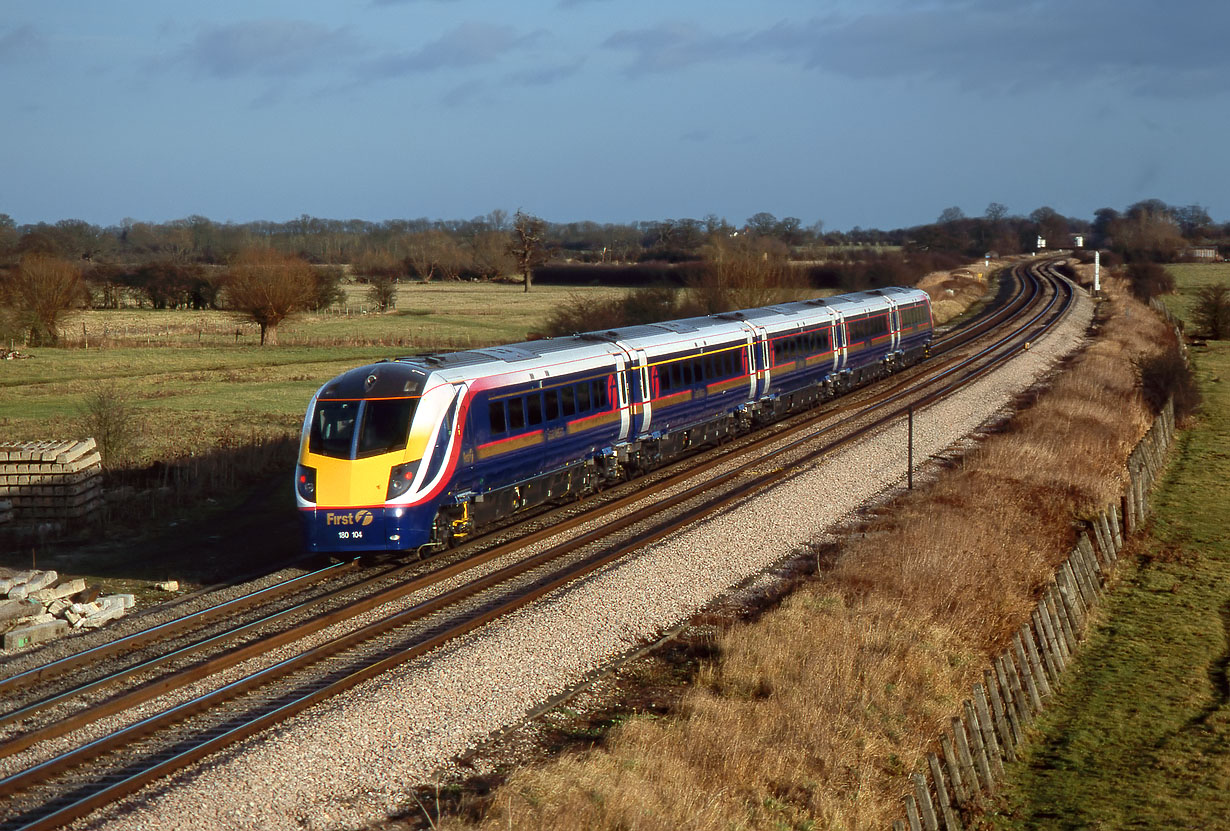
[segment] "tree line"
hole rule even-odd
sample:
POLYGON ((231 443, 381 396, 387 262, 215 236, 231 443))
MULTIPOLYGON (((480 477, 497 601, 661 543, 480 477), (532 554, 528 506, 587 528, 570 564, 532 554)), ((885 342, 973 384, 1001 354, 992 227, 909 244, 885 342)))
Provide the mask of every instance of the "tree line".
MULTIPOLYGON (((958 206, 943 210, 935 223, 887 231, 875 229, 825 230, 824 224, 759 212, 738 227, 715 215, 631 223, 551 222, 519 211, 511 216, 501 209, 469 220, 334 220, 303 216, 287 222, 217 223, 199 215, 160 224, 126 221, 103 228, 77 219, 20 226, 9 216, 0 213, 0 336, 36 345, 54 343, 61 315, 76 307, 226 308, 260 324, 263 342, 276 342, 277 324, 295 311, 325 308, 339 301, 344 280, 367 284, 370 299, 380 309, 392 308, 398 282, 461 279, 482 280, 519 279, 529 291, 535 272, 563 263, 597 266, 590 279, 623 272, 641 283, 666 282, 690 287, 693 307, 704 310, 715 304, 754 305, 757 297, 806 286, 852 290, 913 282, 923 273, 987 254, 1002 256, 1033 251, 1041 237, 1051 248, 1072 247, 1074 234, 1122 262, 1138 264, 1174 261, 1196 246, 1216 246, 1221 254, 1230 253, 1230 224, 1218 225, 1200 205, 1177 207, 1151 198, 1120 211, 1103 207, 1089 220, 1067 217, 1046 206, 1020 217, 994 201, 980 217, 968 217, 958 206)), ((1137 264, 1143 287, 1158 274, 1137 264)))

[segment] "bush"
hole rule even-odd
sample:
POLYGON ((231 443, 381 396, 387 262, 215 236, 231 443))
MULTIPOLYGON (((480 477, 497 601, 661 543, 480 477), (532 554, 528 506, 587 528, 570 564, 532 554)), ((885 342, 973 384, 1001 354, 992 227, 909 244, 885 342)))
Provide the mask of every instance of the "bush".
POLYGON ((1173 397, 1176 420, 1182 420, 1196 411, 1201 404, 1201 396, 1189 365, 1178 351, 1177 344, 1172 344, 1169 348, 1156 355, 1134 361, 1139 376, 1142 395, 1150 409, 1155 413, 1160 412, 1169 398, 1173 397))
POLYGON ((1208 338, 1218 340, 1226 338, 1230 333, 1230 287, 1223 283, 1201 287, 1197 292, 1197 299, 1192 311, 1193 320, 1208 338))
POLYGON ((1132 292, 1141 301, 1146 302, 1159 295, 1175 292, 1175 281, 1173 276, 1162 266, 1156 263, 1144 261, 1131 263, 1127 268, 1126 273, 1132 292))
POLYGON ((142 420, 130 396, 115 382, 98 386, 86 396, 79 410, 79 429, 83 435, 93 437, 98 445, 104 467, 111 470, 131 464, 136 458, 144 429, 142 420))

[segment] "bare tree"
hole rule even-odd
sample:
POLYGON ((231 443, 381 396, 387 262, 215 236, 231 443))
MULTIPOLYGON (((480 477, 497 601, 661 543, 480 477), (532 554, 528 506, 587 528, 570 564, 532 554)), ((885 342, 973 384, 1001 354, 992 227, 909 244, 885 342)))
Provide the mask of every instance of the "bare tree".
POLYGON ((513 271, 518 265, 509 251, 507 231, 479 231, 470 239, 469 243, 473 271, 486 280, 496 279, 513 271))
POLYGON ((428 230, 407 235, 402 241, 407 251, 406 260, 423 282, 429 282, 435 277, 455 280, 466 263, 466 254, 451 235, 439 230, 428 230))
POLYGON ((507 250, 515 258, 519 272, 523 275, 525 292, 530 291, 532 280, 532 269, 547 262, 549 253, 546 241, 546 226, 544 220, 518 210, 515 216, 512 237, 507 250))
POLYGON ((276 345, 278 327, 281 322, 294 314, 310 307, 314 299, 316 280, 311 265, 299 257, 284 255, 269 248, 244 250, 236 257, 227 274, 226 293, 229 309, 258 324, 261 331, 261 345, 276 345))
POLYGON ((789 250, 781 241, 771 237, 727 237, 716 235, 705 248, 705 257, 708 267, 703 277, 690 283, 691 293, 701 313, 715 313, 767 305, 797 298, 804 293, 805 286, 787 264, 789 250))
POLYGON ((37 253, 23 255, 18 265, 0 279, 0 304, 8 308, 15 326, 25 332, 28 343, 34 346, 55 345, 59 340, 58 326, 71 311, 88 303, 88 293, 79 267, 74 263, 53 255, 37 253))

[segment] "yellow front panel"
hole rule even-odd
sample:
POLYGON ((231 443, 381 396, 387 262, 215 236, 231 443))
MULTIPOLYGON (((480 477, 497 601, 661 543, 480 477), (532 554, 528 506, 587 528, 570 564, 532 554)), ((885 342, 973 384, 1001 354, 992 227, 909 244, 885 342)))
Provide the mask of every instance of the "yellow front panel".
POLYGON ((384 503, 386 499, 391 466, 405 462, 403 451, 355 460, 334 458, 307 453, 303 463, 317 469, 317 487, 318 505, 322 507, 350 507, 369 506, 384 503))

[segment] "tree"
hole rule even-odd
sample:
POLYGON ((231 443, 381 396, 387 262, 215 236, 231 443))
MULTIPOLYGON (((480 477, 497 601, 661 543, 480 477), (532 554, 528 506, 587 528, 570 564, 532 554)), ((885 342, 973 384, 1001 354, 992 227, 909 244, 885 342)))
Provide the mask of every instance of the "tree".
POLYGON ((519 210, 515 214, 511 241, 507 251, 514 257, 519 271, 523 276, 525 293, 531 289, 532 269, 545 263, 549 256, 546 240, 546 226, 543 220, 519 210))
POLYGON ((310 307, 314 298, 316 279, 310 264, 296 256, 285 255, 267 247, 244 250, 236 257, 228 271, 225 284, 228 307, 241 316, 258 324, 261 331, 261 345, 276 345, 278 327, 281 322, 296 313, 310 307))
POLYGON ((743 235, 736 237, 714 236, 704 250, 707 267, 701 279, 690 281, 689 287, 700 312, 707 314, 763 306, 798 298, 803 289, 802 279, 787 264, 789 249, 776 238, 743 235))
POLYGON ((509 252, 507 231, 478 231, 469 241, 472 271, 482 279, 491 280, 496 279, 513 271, 519 265, 509 252))
POLYGON ((958 222, 966 217, 961 208, 957 206, 953 206, 944 209, 938 217, 937 222, 941 224, 949 224, 958 222))
POLYGON ((1225 283, 1204 286, 1198 289, 1196 301, 1192 311, 1193 320, 1210 339, 1221 340, 1230 336, 1230 287, 1225 283))
POLYGON ((465 254, 451 235, 439 230, 429 230, 407 235, 401 240, 407 251, 406 261, 415 274, 424 282, 429 282, 435 277, 455 280, 465 264, 465 254))
POLYGON ((27 342, 33 346, 55 345, 59 339, 58 327, 71 310, 79 308, 88 302, 88 292, 77 264, 55 256, 41 253, 24 254, 17 266, 9 271, 0 281, 0 304, 8 308, 16 326, 26 334, 27 342))
POLYGON ((1214 224, 1206 209, 1202 206, 1196 204, 1174 209, 1175 218, 1179 225, 1182 235, 1189 240, 1199 240, 1209 234, 1214 224))
POLYGON ((1001 203, 995 202, 990 202, 983 216, 992 223, 998 223, 1007 217, 1008 213, 1008 208, 1001 203))
POLYGON ((1144 260, 1129 263, 1126 271, 1131 291, 1141 300, 1146 302, 1156 296, 1173 292, 1175 288, 1175 282, 1173 276, 1163 267, 1155 262, 1144 260))

